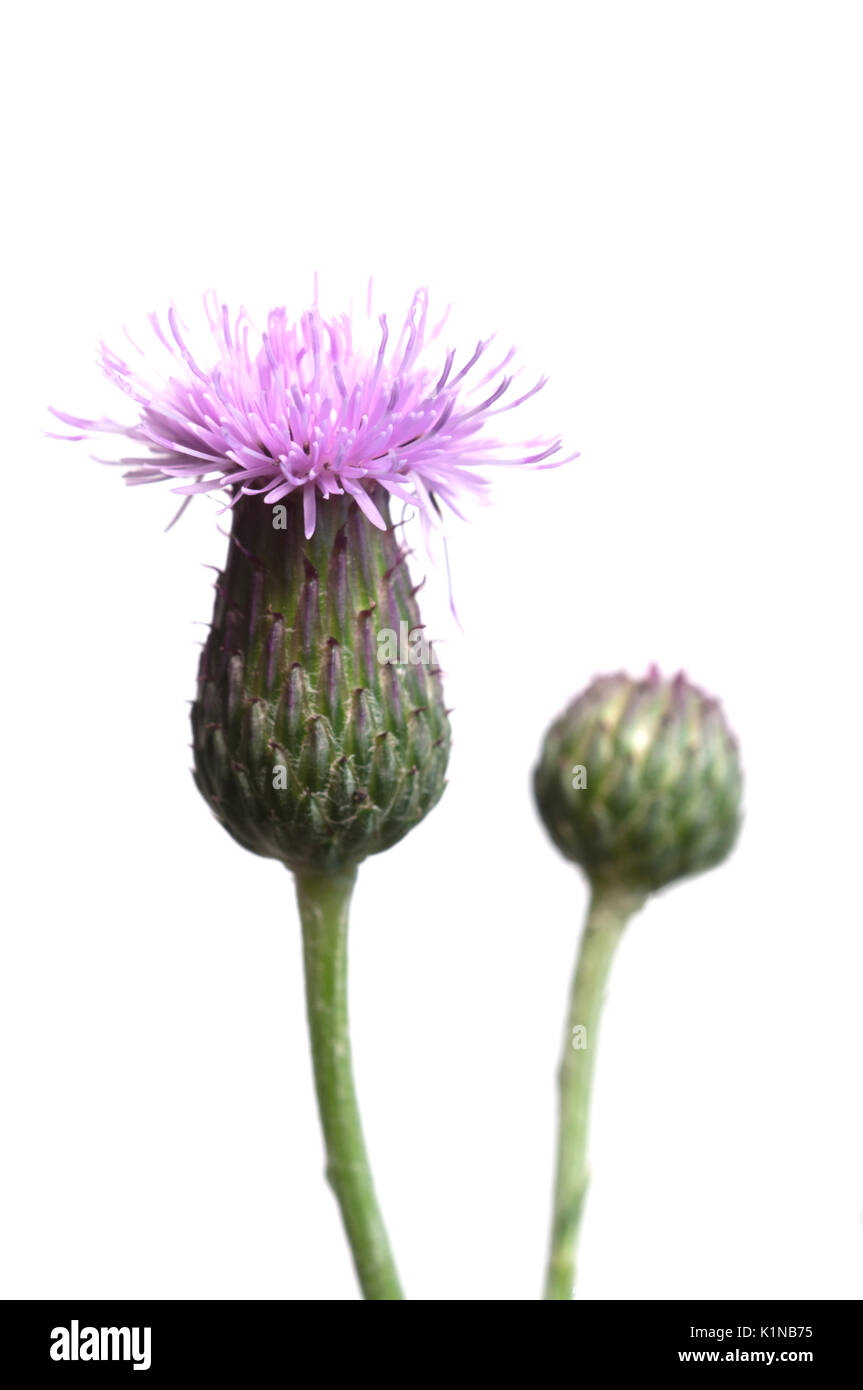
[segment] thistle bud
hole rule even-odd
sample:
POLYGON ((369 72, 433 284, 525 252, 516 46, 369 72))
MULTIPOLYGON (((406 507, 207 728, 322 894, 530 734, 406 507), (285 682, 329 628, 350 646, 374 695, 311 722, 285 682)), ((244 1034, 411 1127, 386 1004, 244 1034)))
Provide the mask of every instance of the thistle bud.
MULTIPOLYGON (((302 498, 289 497, 286 505, 269 507, 256 498, 241 499, 234 508, 231 545, 224 573, 219 576, 213 623, 202 654, 192 718, 196 784, 221 824, 246 848, 295 868, 322 870, 344 868, 395 844, 435 806, 444 790, 450 731, 432 648, 425 643, 406 557, 392 528, 373 527, 350 497, 332 497, 319 510, 313 536, 304 535, 302 498)), ((383 492, 374 501, 389 521, 383 492)))
POLYGON ((719 705, 680 674, 668 681, 653 667, 643 681, 621 674, 599 677, 554 721, 546 736, 534 776, 535 797, 544 824, 556 846, 569 859, 581 865, 591 880, 646 893, 719 864, 729 853, 739 832, 742 779, 737 746, 719 705))

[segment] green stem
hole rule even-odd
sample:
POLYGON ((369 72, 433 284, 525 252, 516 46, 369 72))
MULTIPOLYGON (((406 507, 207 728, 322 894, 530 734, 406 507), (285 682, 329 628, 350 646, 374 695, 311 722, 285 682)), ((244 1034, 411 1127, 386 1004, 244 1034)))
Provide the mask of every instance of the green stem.
POLYGON ((347 1002, 347 946, 348 914, 356 869, 338 873, 296 872, 296 884, 303 936, 308 1020, 317 1096, 326 1149, 326 1174, 338 1201, 363 1295, 367 1300, 401 1300, 403 1296, 375 1193, 359 1113, 352 1071, 347 1002))
POLYGON ((558 1077, 559 1091, 559 1131, 551 1242, 545 1292, 546 1300, 570 1300, 573 1295, 576 1245, 588 1179, 586 1159, 590 1095, 604 994, 615 950, 628 920, 644 901, 644 894, 594 884, 571 989, 571 1001, 558 1077))

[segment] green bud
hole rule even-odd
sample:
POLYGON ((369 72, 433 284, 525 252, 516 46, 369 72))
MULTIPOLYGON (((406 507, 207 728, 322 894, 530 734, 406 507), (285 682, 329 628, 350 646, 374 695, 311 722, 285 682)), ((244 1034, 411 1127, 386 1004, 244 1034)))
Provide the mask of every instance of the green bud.
POLYGON ((622 674, 597 678, 549 728, 533 778, 536 801, 546 829, 563 855, 582 866, 592 881, 646 893, 719 864, 731 850, 740 826, 742 780, 738 749, 719 704, 688 682, 682 673, 667 681, 654 669, 640 682, 622 674))
MULTIPOLYGON (((425 641, 405 555, 390 526, 383 532, 369 522, 351 497, 335 495, 319 505, 313 537, 304 535, 302 497, 299 492, 272 508, 257 498, 243 498, 234 507, 230 550, 224 572, 219 578, 213 623, 201 659, 192 718, 196 784, 221 824, 246 848, 297 869, 339 870, 394 845, 435 806, 444 789, 450 733, 439 670, 425 641)), ((376 492, 374 501, 389 522, 385 495, 376 492)))

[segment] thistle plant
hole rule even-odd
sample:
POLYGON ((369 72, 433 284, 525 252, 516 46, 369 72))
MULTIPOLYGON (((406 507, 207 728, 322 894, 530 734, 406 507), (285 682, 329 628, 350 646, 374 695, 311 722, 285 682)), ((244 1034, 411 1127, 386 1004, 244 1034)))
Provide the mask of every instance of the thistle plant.
POLYGON ((571 1300, 574 1285, 576 1245, 588 1180, 586 1161, 590 1096, 603 998, 614 954, 627 922, 644 904, 649 895, 682 878, 717 866, 731 851, 740 826, 742 780, 737 746, 719 705, 681 675, 663 680, 654 666, 643 681, 620 674, 598 678, 557 718, 546 734, 534 776, 536 802, 547 831, 560 852, 586 872, 592 893, 575 970, 559 1074, 559 1131, 551 1241, 545 1295, 550 1300, 571 1300))
POLYGON ((358 866, 367 856, 392 848, 433 809, 444 791, 450 734, 439 669, 429 644, 413 644, 407 653, 380 644, 383 633, 423 634, 416 590, 389 508, 396 503, 417 514, 427 542, 446 509, 458 512, 463 498, 481 496, 488 484, 477 468, 495 464, 540 465, 559 453, 559 441, 532 441, 511 451, 484 432, 491 418, 524 402, 543 382, 511 399, 510 353, 489 362, 489 338, 461 363, 450 350, 431 367, 428 352, 444 325, 429 329, 427 295, 419 291, 394 342, 384 315, 372 340, 357 343, 351 316, 324 319, 317 305, 296 320, 276 308, 258 335, 243 312, 234 318, 209 295, 204 302, 210 331, 205 356, 194 355, 176 311, 150 321, 166 364, 161 372, 135 344, 136 366, 103 347, 102 369, 132 404, 131 420, 85 419, 55 411, 77 440, 103 434, 125 437, 134 448, 126 476, 133 485, 169 480, 186 501, 198 493, 222 491, 232 519, 227 562, 219 577, 212 625, 202 654, 192 715, 195 782, 219 823, 247 850, 281 861, 295 876, 304 950, 308 1022, 328 1177, 338 1200, 362 1291, 369 1300, 400 1299, 401 1288, 375 1193, 353 1081, 347 1013, 347 938, 349 906, 358 866))

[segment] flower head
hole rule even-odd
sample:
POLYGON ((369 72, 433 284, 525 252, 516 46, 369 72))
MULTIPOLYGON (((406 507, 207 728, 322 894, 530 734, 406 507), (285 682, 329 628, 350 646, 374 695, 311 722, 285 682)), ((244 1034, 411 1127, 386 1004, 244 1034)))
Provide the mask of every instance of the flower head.
POLYGON ((669 679, 661 676, 655 665, 641 681, 622 673, 596 678, 549 727, 533 778, 537 806, 551 838, 565 856, 583 867, 593 882, 611 883, 648 892, 721 863, 734 845, 741 822, 742 776, 738 748, 720 705, 681 674, 669 679))
POLYGON ((124 436, 142 450, 127 460, 129 483, 175 480, 175 492, 188 496, 227 487, 233 496, 258 495, 271 505, 300 490, 307 538, 314 533, 318 503, 334 495, 349 494, 372 523, 384 529, 386 522, 370 493, 375 484, 420 514, 425 529, 438 525, 442 505, 458 512, 461 495, 479 495, 488 483, 476 469, 491 464, 543 465, 560 451, 560 440, 525 440, 512 454, 483 429, 492 418, 521 404, 540 389, 544 380, 510 399, 512 350, 489 365, 491 339, 481 341, 463 363, 451 349, 431 366, 425 360, 444 323, 429 330, 427 293, 418 291, 399 335, 391 335, 386 316, 380 315, 378 337, 367 349, 355 344, 351 315, 325 319, 316 306, 295 320, 282 307, 270 311, 265 332, 257 333, 242 309, 235 317, 210 294, 204 297, 211 342, 208 356, 192 355, 187 330, 172 307, 164 325, 154 313, 149 320, 168 363, 161 375, 147 363, 144 352, 128 339, 142 361, 134 367, 103 344, 100 361, 106 375, 138 408, 132 424, 111 419, 87 420, 55 410, 58 419, 80 432, 64 438, 82 439, 103 433, 124 436))

